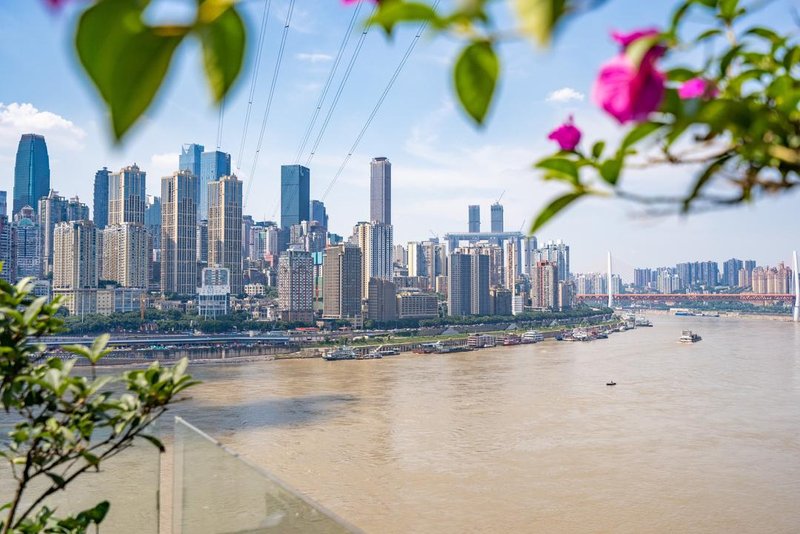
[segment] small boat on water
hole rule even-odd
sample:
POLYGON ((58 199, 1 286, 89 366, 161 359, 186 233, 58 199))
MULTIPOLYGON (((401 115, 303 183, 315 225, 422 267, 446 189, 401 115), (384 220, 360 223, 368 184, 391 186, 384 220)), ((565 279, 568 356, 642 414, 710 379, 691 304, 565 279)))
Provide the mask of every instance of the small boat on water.
POLYGON ((702 340, 702 337, 696 334, 689 330, 683 330, 678 342, 689 344, 698 342, 702 340))
POLYGON ((370 351, 370 352, 363 354, 357 354, 355 358, 355 359, 359 360, 376 359, 380 359, 384 356, 378 351, 370 351))
POLYGON ((540 342, 544 340, 544 336, 540 333, 534 330, 532 330, 524 333, 521 338, 521 343, 535 343, 540 342))
POLYGON ((635 318, 634 323, 635 327, 652 327, 653 325, 651 321, 647 319, 642 317, 637 317, 639 318, 635 318))
POLYGON ((610 381, 605 384, 608 386, 615 386, 617 385, 616 382, 612 381, 610 381))
POLYGON ((346 346, 342 346, 331 350, 323 354, 322 358, 327 361, 352 360, 357 358, 357 353, 351 348, 346 346))
POLYGON ((521 344, 521 339, 519 335, 515 334, 507 334, 503 340, 503 346, 512 346, 521 344))

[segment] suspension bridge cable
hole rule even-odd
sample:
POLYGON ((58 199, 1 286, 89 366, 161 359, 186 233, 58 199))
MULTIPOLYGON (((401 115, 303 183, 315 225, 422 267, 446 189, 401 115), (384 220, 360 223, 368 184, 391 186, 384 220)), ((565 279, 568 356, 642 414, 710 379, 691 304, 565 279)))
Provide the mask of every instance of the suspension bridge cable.
POLYGON ((254 156, 250 174, 248 177, 248 183, 243 205, 246 206, 248 197, 252 187, 253 179, 265 133, 277 82, 279 76, 283 58, 287 36, 295 3, 295 0, 291 0, 289 6, 286 17, 272 79, 270 87, 267 101, 256 149, 254 156))
MULTIPOLYGON (((338 180, 366 132, 407 61, 428 25, 425 21, 420 26, 417 32, 393 74, 372 110, 364 125, 355 140, 337 172, 329 184, 321 198, 324 201, 338 180)), ((432 7, 436 9, 440 1, 437 0, 432 7)))
POLYGON ((300 158, 305 149, 307 143, 326 97, 336 73, 344 52, 349 41, 362 4, 360 1, 354 10, 351 18, 337 53, 330 71, 305 132, 294 159, 294 163, 299 163, 300 158))
POLYGON ((341 81, 334 96, 333 100, 315 140, 310 153, 306 161, 305 166, 309 166, 317 150, 326 131, 335 110, 358 57, 370 27, 365 27, 354 50, 341 81))
POLYGON ((251 79, 248 102, 246 110, 239 151, 235 169, 239 170, 241 167, 242 160, 251 113, 258 76, 260 68, 263 45, 265 38, 266 28, 271 4, 271 0, 265 0, 258 41, 257 42, 253 73, 251 79))

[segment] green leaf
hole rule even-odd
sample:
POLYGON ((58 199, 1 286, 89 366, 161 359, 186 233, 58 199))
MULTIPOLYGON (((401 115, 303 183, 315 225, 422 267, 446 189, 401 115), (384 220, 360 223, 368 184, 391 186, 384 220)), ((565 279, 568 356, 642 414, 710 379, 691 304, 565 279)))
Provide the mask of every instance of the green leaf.
POLYGON ((666 73, 669 80, 672 81, 682 82, 697 77, 697 73, 693 70, 687 68, 680 67, 671 69, 666 73))
POLYGON ((713 28, 715 29, 710 29, 703 32, 695 38, 695 43, 700 43, 710 38, 717 36, 722 35, 722 30, 717 28, 713 28))
POLYGON ((603 162, 599 169, 600 175, 603 179, 605 181, 611 185, 615 185, 618 181, 622 167, 622 160, 617 158, 612 158, 603 162))
POLYGON ((592 147, 592 158, 597 159, 601 157, 605 146, 605 141, 597 141, 592 147))
POLYGON ((571 182, 575 184, 579 183, 579 170, 576 163, 568 159, 560 157, 550 157, 542 160, 536 163, 533 167, 548 171, 548 175, 558 178, 566 177, 571 182))
POLYGON ((631 129, 622 141, 620 151, 623 151, 628 148, 637 143, 644 138, 649 136, 664 126, 663 124, 655 122, 645 122, 637 125, 631 129))
POLYGON ((549 220, 576 200, 587 194, 585 191, 579 191, 577 192, 569 193, 557 198, 542 210, 534 221, 529 230, 529 234, 532 234, 537 231, 546 224, 549 220))
POLYGON ((165 452, 165 448, 163 444, 159 439, 154 436, 145 434, 139 434, 139 438, 140 437, 152 443, 156 448, 158 448, 161 453, 165 452))
POLYGON ((684 213, 689 211, 692 201, 695 200, 707 183, 724 164, 726 162, 733 156, 729 154, 725 154, 715 160, 706 167, 696 180, 690 193, 684 200, 682 210, 684 213))
POLYGON ((54 473, 48 472, 44 473, 51 479, 58 488, 62 488, 65 486, 66 482, 62 477, 54 473))
POLYGON ((555 27, 560 20, 566 13, 566 4, 565 0, 513 0, 513 6, 521 25, 521 30, 527 35, 531 37, 540 45, 545 45, 549 43, 555 27))
POLYGON ((140 117, 152 102, 163 81, 172 59, 174 51, 188 32, 187 27, 147 27, 142 20, 143 10, 147 3, 136 0, 115 0, 98 2, 84 12, 79 19, 76 37, 76 48, 82 65, 110 110, 113 134, 118 141, 140 117))
POLYGON ((482 125, 487 113, 493 97, 499 72, 499 61, 489 41, 476 41, 465 48, 461 53, 456 63, 454 71, 454 79, 456 91, 463 108, 478 125, 482 125))
POLYGON ((638 68, 646 55, 651 49, 663 40, 663 36, 657 33, 656 35, 641 37, 632 42, 625 50, 625 56, 630 60, 632 64, 638 68))
POLYGON ((431 6, 426 4, 417 2, 393 1, 388 1, 378 2, 378 8, 366 23, 368 25, 378 25, 382 27, 387 35, 391 35, 396 24, 403 22, 411 22, 416 21, 423 22, 427 21, 435 27, 441 27, 441 21, 436 12, 431 6))
POLYGON ((201 40, 206 74, 215 101, 220 102, 236 80, 241 71, 244 58, 246 35, 244 22, 235 8, 231 6, 225 10, 212 21, 199 27, 198 34, 201 40))
POLYGON ((738 0, 719 0, 719 15, 721 19, 727 22, 732 22, 736 17, 739 13, 738 4, 738 0))

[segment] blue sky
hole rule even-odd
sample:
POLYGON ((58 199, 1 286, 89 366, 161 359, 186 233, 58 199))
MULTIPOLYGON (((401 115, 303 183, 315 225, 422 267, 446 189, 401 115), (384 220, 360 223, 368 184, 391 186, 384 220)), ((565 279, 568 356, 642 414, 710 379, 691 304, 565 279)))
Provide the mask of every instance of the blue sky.
MULTIPOLYGON (((422 39, 341 177, 326 198, 332 231, 349 236, 355 223, 368 217, 369 159, 387 155, 393 163, 393 213, 396 241, 403 242, 466 229, 468 204, 481 204, 483 225, 488 226, 489 205, 503 193, 506 229, 525 229, 535 212, 559 191, 558 185, 542 183, 530 163, 553 150, 545 135, 571 112, 585 132, 585 143, 600 137, 616 139, 622 132, 598 111, 587 96, 599 65, 616 52, 607 31, 663 24, 674 3, 610 0, 600 8, 570 22, 549 50, 539 50, 523 42, 503 45, 500 51, 504 75, 487 128, 475 130, 454 104, 449 71, 458 44, 450 38, 422 39)), ((148 172, 148 193, 159 194, 161 177, 175 171, 180 144, 194 142, 215 148, 219 112, 211 104, 195 42, 187 42, 179 51, 157 105, 118 148, 111 143, 103 108, 78 67, 71 45, 76 7, 53 14, 38 0, 0 2, 0 190, 12 190, 14 157, 19 134, 34 131, 46 135, 51 156, 51 186, 65 196, 77 195, 90 204, 94 170, 106 165, 113 170, 135 162, 148 172)), ((642 218, 635 207, 618 201, 590 200, 562 215, 540 233, 539 239, 563 239, 571 245, 573 272, 603 269, 606 250, 612 250, 622 275, 628 277, 633 266, 656 266, 694 259, 752 258, 770 264, 789 260, 791 248, 798 247, 798 198, 795 193, 742 208, 688 217, 642 218)), ((249 182, 245 211, 260 220, 277 218, 280 165, 292 161, 353 10, 336 0, 297 1, 286 46, 285 57, 256 172, 249 177, 288 0, 273 0, 240 174, 249 182)), ((389 40, 372 29, 311 166, 312 198, 319 198, 327 188, 412 37, 411 27, 389 40)), ((244 74, 226 104, 221 148, 238 160, 262 0, 246 0, 242 7, 250 29, 250 47, 244 74)), ((685 169, 657 169, 630 177, 632 186, 681 192, 692 175, 685 169)), ((155 0, 153 18, 180 17, 192 3, 181 0, 155 0)), ((791 1, 785 0, 760 13, 761 21, 786 21, 791 1)), ((358 36, 352 37, 343 62, 347 61, 358 36)))

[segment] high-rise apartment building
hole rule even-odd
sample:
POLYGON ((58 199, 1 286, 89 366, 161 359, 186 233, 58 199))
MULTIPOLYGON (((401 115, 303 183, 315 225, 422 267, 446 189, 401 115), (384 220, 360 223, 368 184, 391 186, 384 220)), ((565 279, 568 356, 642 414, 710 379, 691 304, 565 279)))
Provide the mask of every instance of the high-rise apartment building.
POLYGON ((375 278, 369 280, 368 288, 367 311, 367 318, 373 321, 384 323, 398 320, 396 286, 392 281, 375 278))
POLYGON ((533 258, 534 266, 542 262, 556 265, 558 281, 567 281, 570 277, 570 253, 569 246, 560 240, 546 242, 545 245, 535 250, 533 258))
POLYGON ((490 289, 490 268, 491 260, 489 255, 480 250, 470 250, 471 264, 471 300, 470 302, 472 315, 489 315, 491 312, 490 289))
POLYGON ((152 242, 152 246, 155 253, 154 258, 159 255, 160 248, 161 232, 161 221, 162 217, 161 210, 161 200, 159 196, 147 195, 147 205, 145 213, 145 226, 150 236, 152 242))
POLYGON ((312 200, 310 207, 310 220, 316 221, 327 231, 329 222, 326 208, 323 202, 318 200, 312 200))
POLYGON ((8 217, 4 215, 0 215, 0 263, 3 263, 0 267, 0 278, 10 283, 14 283, 13 250, 13 243, 12 226, 9 222, 8 217))
POLYGON ((146 190, 146 172, 141 170, 135 163, 133 165, 123 168, 119 172, 110 174, 108 192, 109 202, 108 225, 120 225, 124 223, 133 223, 144 224, 144 216, 147 205, 146 190))
POLYGON ((738 278, 739 270, 744 267, 742 260, 731 258, 723 263, 722 285, 725 285, 729 287, 738 287, 738 278))
POLYGON ((497 202, 492 204, 490 208, 491 226, 491 233, 499 233, 504 232, 504 210, 502 205, 497 202))
POLYGON ((38 206, 38 216, 39 224, 42 235, 42 271, 45 276, 53 271, 53 238, 55 225, 61 222, 85 220, 89 220, 89 208, 76 197, 67 200, 52 189, 47 196, 40 199, 38 206))
POLYGON ((109 188, 110 172, 105 166, 103 169, 99 170, 95 173, 93 195, 93 209, 92 211, 93 221, 97 230, 103 230, 108 224, 109 196, 109 188))
POLYGON ((371 164, 370 195, 370 222, 376 222, 391 226, 391 162, 385 157, 377 157, 372 159, 371 164))
POLYGON ((290 227, 310 218, 310 171, 306 166, 296 165, 281 165, 281 217, 280 224, 281 228, 288 231, 290 227))
POLYGON ((219 151, 213 151, 209 152, 203 152, 201 156, 201 167, 198 184, 198 220, 208 219, 210 202, 209 196, 209 184, 218 180, 225 176, 231 176, 231 158, 229 154, 219 151))
POLYGON ((234 175, 222 177, 218 180, 208 183, 208 208, 209 213, 208 226, 208 264, 212 267, 223 267, 230 269, 230 279, 231 293, 235 295, 243 292, 242 263, 242 182, 234 175))
POLYGON ((507 240, 505 244, 504 257, 505 264, 504 275, 504 281, 503 286, 511 291, 513 297, 516 293, 516 282, 520 272, 519 260, 520 258, 519 250, 520 240, 507 240))
POLYGON ((179 171, 170 176, 161 178, 161 187, 162 232, 161 241, 161 292, 167 294, 190 295, 195 294, 197 280, 196 227, 197 207, 195 201, 197 197, 197 177, 189 171, 179 171))
POLYGON ((96 296, 98 282, 96 245, 97 241, 96 229, 91 221, 82 220, 80 221, 59 222, 55 227, 54 235, 53 279, 52 286, 55 295, 61 295, 68 310, 74 315, 82 315, 96 312, 96 296))
POLYGON ((14 178, 13 203, 13 215, 27 205, 37 209, 39 199, 47 195, 50 189, 50 172, 48 151, 44 136, 35 134, 23 134, 19 142, 16 157, 14 178))
POLYGON ((558 306, 558 272, 556 264, 546 260, 537 262, 531 274, 531 295, 532 307, 536 309, 556 309, 558 306))
POLYGON ((147 230, 143 224, 126 222, 122 224, 110 225, 102 231, 102 272, 100 277, 104 280, 116 281, 121 287, 147 289, 149 285, 150 273, 150 263, 152 259, 152 250, 151 241, 147 230))
POLYGON ((361 250, 362 264, 362 295, 368 295, 370 279, 375 278, 391 281, 393 273, 392 261, 393 249, 393 228, 390 224, 361 222, 356 225, 354 232, 358 246, 361 250))
POLYGON ((197 220, 197 230, 196 234, 197 246, 196 244, 197 261, 201 266, 201 268, 208 265, 208 247, 209 243, 208 220, 197 220))
POLYGON ((0 191, 0 216, 8 216, 7 207, 7 192, 5 191, 0 191))
POLYGON ((468 205, 468 231, 471 233, 476 233, 480 232, 480 205, 468 205))
POLYGON ((362 286, 361 265, 361 249, 355 245, 345 243, 339 245, 331 246, 326 249, 323 270, 323 318, 332 319, 343 319, 361 317, 361 311, 362 286))
POLYGON ((448 301, 448 315, 453 316, 464 316, 472 314, 472 259, 471 255, 457 251, 450 254, 449 260, 447 289, 448 301))
POLYGON ((312 255, 307 251, 289 248, 280 256, 278 268, 278 301, 280 317, 283 322, 301 322, 307 324, 313 322, 314 317, 313 304, 313 292, 314 288, 312 255))
POLYGON ((42 267, 41 254, 42 250, 41 241, 41 230, 36 220, 35 212, 31 206, 24 206, 14 217, 14 221, 12 225, 12 235, 13 257, 11 264, 14 274, 14 279, 19 280, 26 277, 40 278, 42 267))

